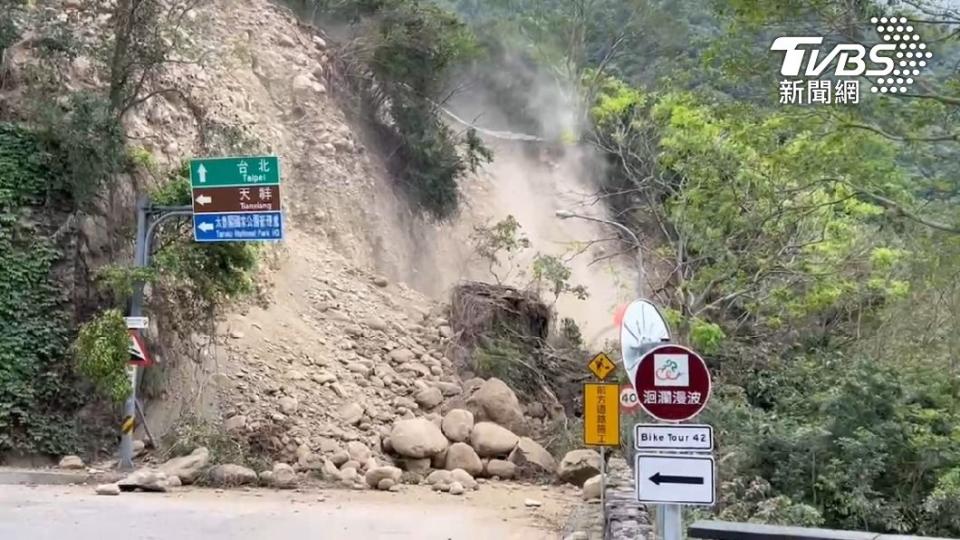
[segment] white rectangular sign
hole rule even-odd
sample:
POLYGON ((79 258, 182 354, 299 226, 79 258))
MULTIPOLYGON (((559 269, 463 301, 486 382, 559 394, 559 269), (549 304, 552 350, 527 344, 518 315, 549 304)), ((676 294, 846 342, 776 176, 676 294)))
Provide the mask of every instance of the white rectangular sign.
POLYGON ((709 451, 713 450, 713 426, 702 424, 679 424, 675 425, 663 424, 635 424, 634 429, 635 450, 672 450, 709 451))
POLYGON ((128 329, 146 329, 148 326, 148 317, 124 317, 126 324, 128 329))
POLYGON ((635 479, 637 501, 643 503, 697 505, 713 506, 715 500, 714 458, 710 456, 689 456, 654 454, 636 454, 635 479))

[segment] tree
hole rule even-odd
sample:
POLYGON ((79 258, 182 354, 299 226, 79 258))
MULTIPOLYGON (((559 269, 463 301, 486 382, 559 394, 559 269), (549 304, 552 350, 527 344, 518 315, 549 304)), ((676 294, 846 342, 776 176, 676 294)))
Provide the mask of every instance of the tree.
POLYGON ((123 116, 127 111, 157 95, 177 91, 161 84, 159 77, 170 62, 185 60, 181 55, 185 52, 189 33, 183 30, 189 21, 188 14, 200 4, 202 0, 176 0, 169 2, 158 0, 118 0, 113 11, 114 31, 105 51, 107 55, 106 62, 109 68, 109 85, 108 96, 111 110, 119 117, 123 116))

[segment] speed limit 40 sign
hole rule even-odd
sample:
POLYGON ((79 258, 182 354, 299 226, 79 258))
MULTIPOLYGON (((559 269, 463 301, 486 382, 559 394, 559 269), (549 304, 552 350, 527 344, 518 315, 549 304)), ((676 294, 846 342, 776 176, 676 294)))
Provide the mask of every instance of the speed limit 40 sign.
POLYGON ((621 386, 620 397, 620 407, 622 412, 627 413, 633 413, 640 409, 640 403, 638 395, 632 385, 626 384, 621 386))

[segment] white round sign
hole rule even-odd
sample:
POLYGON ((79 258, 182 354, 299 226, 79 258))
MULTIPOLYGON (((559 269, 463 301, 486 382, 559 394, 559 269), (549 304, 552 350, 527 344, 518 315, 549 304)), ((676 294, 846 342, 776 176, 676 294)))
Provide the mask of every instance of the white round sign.
POLYGON ((622 388, 620 394, 620 405, 623 412, 634 412, 640 408, 639 398, 636 392, 632 386, 628 385, 622 388))

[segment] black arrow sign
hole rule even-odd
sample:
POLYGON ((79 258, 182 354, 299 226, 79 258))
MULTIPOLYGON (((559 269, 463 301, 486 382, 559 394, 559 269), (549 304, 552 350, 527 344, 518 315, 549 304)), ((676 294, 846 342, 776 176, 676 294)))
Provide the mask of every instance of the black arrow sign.
POLYGON ((667 475, 661 475, 659 472, 648 478, 658 486, 662 483, 685 484, 689 484, 700 485, 704 484, 704 477, 681 476, 667 475))

